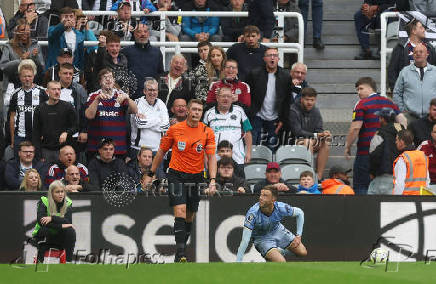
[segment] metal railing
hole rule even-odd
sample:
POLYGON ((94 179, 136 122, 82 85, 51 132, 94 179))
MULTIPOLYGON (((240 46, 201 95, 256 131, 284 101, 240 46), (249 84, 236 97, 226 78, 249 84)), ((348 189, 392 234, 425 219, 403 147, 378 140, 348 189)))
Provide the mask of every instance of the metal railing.
MULTIPOLYGON (((165 56, 167 52, 182 53, 180 52, 193 53, 197 53, 197 42, 168 42, 165 35, 166 29, 165 17, 170 16, 203 16, 226 17, 248 17, 248 12, 223 12, 219 11, 209 12, 187 11, 157 11, 152 13, 146 14, 143 12, 132 12, 132 17, 155 16, 160 16, 160 41, 156 42, 150 42, 152 46, 160 47, 163 55, 163 60, 165 64, 165 56)), ((304 62, 304 26, 302 14, 295 12, 275 12, 274 14, 277 18, 279 27, 284 27, 284 17, 290 17, 297 18, 298 22, 298 43, 284 43, 284 29, 279 30, 278 43, 264 43, 265 46, 279 48, 280 59, 279 64, 283 65, 283 57, 284 53, 297 53, 299 62, 304 62)), ((101 16, 103 15, 116 16, 118 12, 112 11, 83 11, 85 15, 101 16)), ((211 44, 227 48, 231 46, 236 42, 214 42, 211 44)), ((99 43, 95 41, 86 41, 84 46, 94 46, 99 43)), ((130 41, 122 41, 120 45, 124 46, 133 45, 134 43, 130 41)), ((39 45, 44 46, 48 45, 48 41, 39 41, 39 45)), ((5 43, 8 41, 0 41, 0 45, 5 43)))
POLYGON ((380 52, 381 62, 381 69, 380 92, 382 96, 386 96, 387 64, 387 55, 388 53, 392 53, 393 49, 394 48, 387 48, 387 19, 390 18, 399 17, 399 13, 397 12, 385 12, 381 14, 380 22, 381 20, 381 48, 380 52))

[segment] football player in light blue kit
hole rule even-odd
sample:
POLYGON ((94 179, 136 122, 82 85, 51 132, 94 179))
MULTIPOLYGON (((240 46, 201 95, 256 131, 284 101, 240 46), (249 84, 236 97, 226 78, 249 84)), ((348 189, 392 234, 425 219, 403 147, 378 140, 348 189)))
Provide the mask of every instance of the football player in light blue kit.
POLYGON ((307 251, 301 240, 304 222, 304 213, 300 208, 291 206, 285 203, 277 201, 278 195, 277 189, 272 185, 268 185, 262 189, 258 202, 248 210, 244 223, 244 228, 242 238, 237 255, 237 262, 241 262, 244 254, 247 248, 251 238, 253 238, 255 247, 264 258, 268 261, 275 262, 286 262, 284 255, 289 251, 293 252, 296 256, 307 256, 307 251), (280 222, 286 216, 297 217, 297 231, 296 235, 293 234, 283 226, 280 222))

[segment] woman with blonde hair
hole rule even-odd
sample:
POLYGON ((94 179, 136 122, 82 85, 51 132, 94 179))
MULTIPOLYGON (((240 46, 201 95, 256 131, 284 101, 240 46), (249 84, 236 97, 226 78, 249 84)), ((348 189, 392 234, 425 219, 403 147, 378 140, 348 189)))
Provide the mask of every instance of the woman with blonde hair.
POLYGON ((21 183, 20 187, 20 191, 24 191, 29 192, 41 190, 42 182, 39 174, 37 170, 33 168, 28 170, 27 170, 21 183))
POLYGON ((76 235, 75 230, 72 224, 72 201, 66 195, 65 185, 59 180, 56 180, 50 184, 47 196, 42 196, 37 205, 37 223, 33 232, 32 231, 32 236, 37 242, 41 241, 45 238, 44 245, 40 245, 38 248, 38 262, 43 262, 45 251, 52 247, 66 250, 66 261, 71 263, 76 240, 76 235))
POLYGON ((195 94, 195 98, 199 99, 205 102, 208 94, 209 87, 212 83, 221 79, 222 75, 222 71, 224 68, 224 64, 227 58, 225 51, 220 47, 216 46, 212 46, 209 50, 209 54, 205 65, 200 64, 194 69, 192 74, 195 94))

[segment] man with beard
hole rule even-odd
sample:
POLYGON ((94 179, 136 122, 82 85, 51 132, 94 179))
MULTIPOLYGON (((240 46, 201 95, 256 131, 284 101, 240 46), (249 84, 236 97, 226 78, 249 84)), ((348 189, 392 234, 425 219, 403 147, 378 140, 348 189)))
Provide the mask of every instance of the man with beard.
POLYGON ((416 146, 420 145, 423 141, 431 139, 431 134, 433 127, 436 122, 436 98, 434 98, 430 101, 429 112, 427 116, 416 120, 411 123, 408 127, 409 130, 413 133, 414 137, 414 142, 415 146, 416 146))
POLYGON ((348 174, 352 169, 346 170, 340 166, 336 165, 332 166, 329 172, 329 179, 325 179, 322 183, 322 194, 334 194, 351 195, 355 194, 352 188, 349 186, 350 184, 347 173, 348 174))

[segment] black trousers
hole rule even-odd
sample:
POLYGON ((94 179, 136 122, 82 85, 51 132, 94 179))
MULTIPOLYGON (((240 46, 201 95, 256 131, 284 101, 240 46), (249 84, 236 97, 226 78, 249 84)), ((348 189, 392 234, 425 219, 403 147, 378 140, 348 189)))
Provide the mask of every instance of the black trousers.
POLYGON ((66 253, 66 261, 71 263, 73 255, 76 239, 76 233, 74 229, 70 227, 71 228, 63 229, 54 234, 51 233, 43 228, 42 227, 38 233, 38 237, 45 237, 47 242, 42 243, 38 248, 38 257, 37 255, 38 262, 43 262, 45 252, 51 248, 61 249, 65 249, 66 253))

